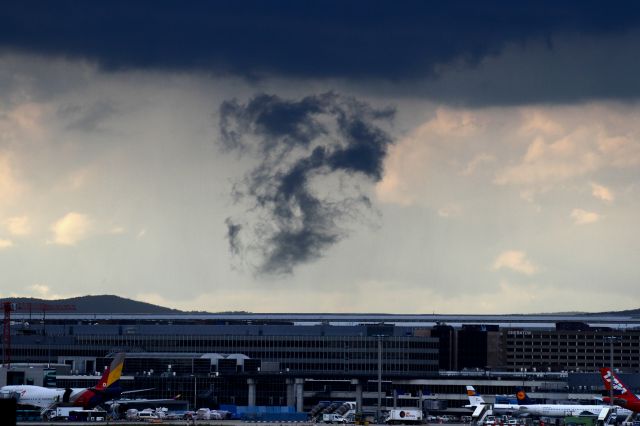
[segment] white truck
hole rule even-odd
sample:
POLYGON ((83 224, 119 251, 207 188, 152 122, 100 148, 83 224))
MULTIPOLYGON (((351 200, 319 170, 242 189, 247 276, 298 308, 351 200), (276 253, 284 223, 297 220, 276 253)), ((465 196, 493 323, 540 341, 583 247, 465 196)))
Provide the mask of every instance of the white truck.
POLYGON ((57 407, 54 409, 50 409, 45 415, 46 419, 51 421, 53 420, 60 421, 58 420, 89 421, 104 421, 106 418, 106 411, 95 409, 89 410, 85 410, 80 407, 72 407, 57 407))
POLYGON ((330 413, 328 414, 323 414, 322 419, 323 423, 347 423, 347 422, 346 418, 338 414, 334 413, 330 413))
POLYGON ((419 424, 423 422, 423 415, 422 410, 416 409, 394 409, 389 411, 387 418, 385 419, 385 423, 390 424, 419 424))
POLYGON ((81 410, 81 407, 72 406, 70 407, 57 407, 46 412, 46 416, 48 420, 61 420, 68 419, 70 415, 71 411, 81 410))

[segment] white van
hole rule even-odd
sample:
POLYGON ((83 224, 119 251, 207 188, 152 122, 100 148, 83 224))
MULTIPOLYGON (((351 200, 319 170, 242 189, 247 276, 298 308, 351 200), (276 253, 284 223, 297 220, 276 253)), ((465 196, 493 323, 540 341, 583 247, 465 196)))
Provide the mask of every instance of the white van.
POLYGON ((137 417, 138 420, 156 419, 160 418, 157 413, 156 414, 155 410, 146 409, 138 412, 137 417))
POLYGON ((328 414, 323 414, 323 422, 326 423, 347 423, 347 420, 342 416, 336 413, 332 413, 328 414))

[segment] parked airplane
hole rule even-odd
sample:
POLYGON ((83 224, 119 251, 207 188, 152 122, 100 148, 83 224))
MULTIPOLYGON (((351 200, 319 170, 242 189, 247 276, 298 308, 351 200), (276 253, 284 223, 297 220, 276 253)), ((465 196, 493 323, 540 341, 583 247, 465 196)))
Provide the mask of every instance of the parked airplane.
MULTIPOLYGON (((469 399, 469 405, 465 406, 467 408, 475 408, 481 405, 485 405, 487 404, 482 396, 478 394, 473 386, 466 386, 467 391, 467 395, 469 399)), ((513 414, 518 412, 521 407, 517 404, 493 404, 493 414, 513 414)))
MULTIPOLYGON (((524 390, 518 389, 516 395, 519 404, 493 404, 493 410, 494 414, 513 414, 521 416, 536 416, 553 417, 582 416, 586 415, 593 416, 598 416, 604 408, 609 408, 605 405, 558 404, 536 404, 529 398, 524 390)), ((478 395, 472 386, 467 386, 467 393, 470 404, 466 407, 475 407, 486 404, 482 396, 478 395)), ((632 412, 628 410, 618 409, 618 415, 623 416, 627 416, 632 412)))
POLYGON ((5 386, 0 389, 0 393, 9 394, 16 398, 18 404, 39 407, 44 411, 62 404, 69 406, 77 406, 86 409, 91 409, 108 400, 119 397, 123 393, 120 386, 120 378, 123 368, 125 353, 118 353, 114 358, 109 368, 105 370, 97 384, 91 388, 74 388, 58 389, 29 385, 13 385, 5 386))
MULTIPOLYGON (((614 392, 613 401, 614 404, 632 411, 636 413, 640 412, 640 399, 624 385, 614 372, 612 372, 610 368, 601 368, 600 373, 607 391, 610 393, 613 380, 613 388, 614 392)), ((603 402, 610 403, 610 397, 608 396, 603 398, 603 402)))
MULTIPOLYGON (((599 416, 603 409, 610 408, 604 404, 594 405, 568 404, 535 404, 527 395, 523 389, 517 389, 516 396, 520 407, 519 414, 522 415, 526 414, 534 416, 556 417, 577 416, 599 416)), ((617 414, 624 417, 629 415, 632 411, 625 409, 618 409, 617 414)))

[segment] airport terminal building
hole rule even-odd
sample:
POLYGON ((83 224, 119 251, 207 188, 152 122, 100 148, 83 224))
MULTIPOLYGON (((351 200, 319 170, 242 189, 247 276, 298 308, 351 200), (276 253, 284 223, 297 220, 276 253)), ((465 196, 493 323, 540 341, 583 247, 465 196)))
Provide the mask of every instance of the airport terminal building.
POLYGON ((579 316, 479 316, 248 314, 93 315, 81 314, 49 314, 44 322, 16 315, 11 328, 11 367, 0 370, 0 384, 40 383, 39 374, 21 373, 25 366, 39 366, 51 381, 51 366, 55 367, 58 387, 91 386, 114 352, 127 352, 122 382, 126 389, 153 389, 143 396, 150 398, 172 398, 178 395, 198 407, 226 405, 253 406, 289 406, 306 413, 321 401, 355 401, 370 410, 377 406, 379 373, 383 407, 430 407, 437 410, 458 408, 466 404, 465 385, 472 384, 479 391, 488 395, 513 393, 514 386, 523 386, 535 397, 543 399, 587 399, 599 394, 602 386, 595 371, 613 361, 615 367, 627 373, 640 372, 640 325, 634 317, 579 316))

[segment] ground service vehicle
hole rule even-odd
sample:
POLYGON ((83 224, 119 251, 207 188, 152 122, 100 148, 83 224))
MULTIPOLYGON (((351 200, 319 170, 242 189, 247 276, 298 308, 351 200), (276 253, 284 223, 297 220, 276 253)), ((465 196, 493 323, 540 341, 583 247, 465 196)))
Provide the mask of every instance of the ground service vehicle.
POLYGON ((334 413, 329 413, 331 414, 323 414, 322 421, 325 423, 346 423, 347 421, 344 417, 338 414, 334 413))
POLYGON ((139 410, 135 409, 128 409, 125 414, 125 419, 128 420, 137 420, 138 418, 138 414, 139 410))
POLYGON ((148 409, 144 409, 146 410, 139 411, 137 414, 137 420, 142 420, 144 421, 148 419, 159 419, 161 418, 158 413, 154 410, 148 409))
POLYGON ((423 419, 423 414, 421 410, 417 409, 394 409, 389 411, 389 416, 385 419, 385 423, 390 424, 418 424, 422 423, 423 419))
POLYGON ((96 409, 84 410, 78 407, 69 406, 71 407, 57 407, 54 409, 48 411, 45 416, 48 420, 79 421, 104 421, 106 418, 106 411, 96 409))
POLYGON ((208 408, 199 408, 195 414, 195 418, 199 420, 223 420, 225 412, 221 412, 217 410, 212 410, 208 408))
POLYGON ((76 409, 70 412, 69 421, 90 422, 101 422, 107 420, 107 415, 106 411, 97 409, 87 410, 76 409))
POLYGON ((57 407, 46 412, 45 417, 49 420, 68 420, 71 412, 72 411, 78 410, 78 407, 72 407, 57 407))

